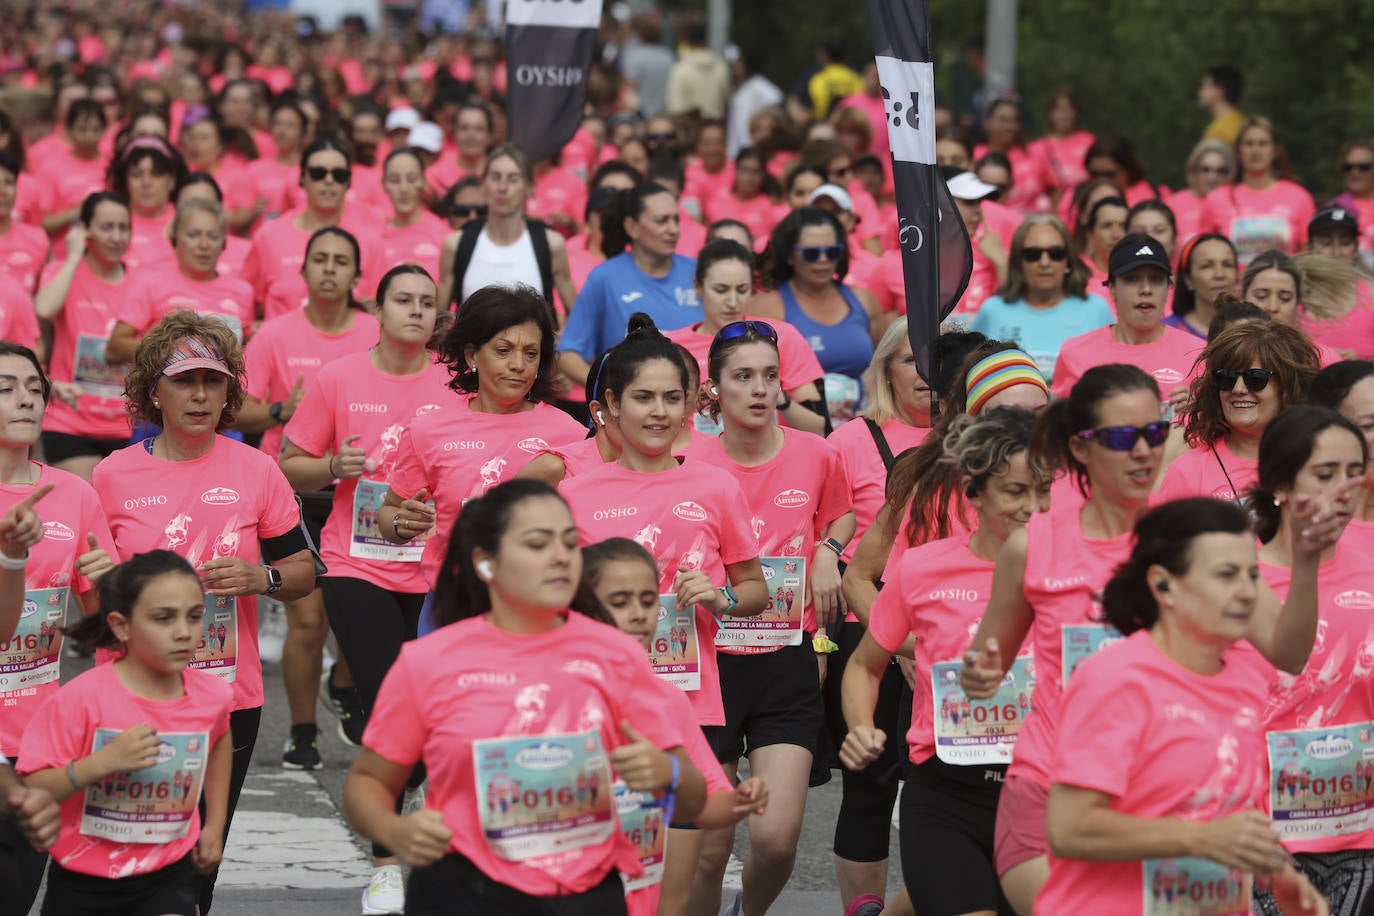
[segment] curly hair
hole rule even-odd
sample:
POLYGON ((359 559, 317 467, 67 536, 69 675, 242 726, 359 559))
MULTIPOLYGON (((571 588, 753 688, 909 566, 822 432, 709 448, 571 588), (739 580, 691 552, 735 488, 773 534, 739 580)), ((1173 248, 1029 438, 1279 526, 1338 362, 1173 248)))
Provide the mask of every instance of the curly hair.
POLYGON ((1185 440, 1193 447, 1211 444, 1227 435, 1231 429, 1225 418, 1213 372, 1218 368, 1242 370, 1257 366, 1268 369, 1274 373, 1271 383, 1280 396, 1279 410, 1304 401, 1309 387, 1320 369, 1319 351, 1303 332, 1276 321, 1261 322, 1241 322, 1225 329, 1206 345, 1199 358, 1205 369, 1190 385, 1191 407, 1186 415, 1184 428, 1185 440))
POLYGON ((134 420, 163 427, 162 411, 153 404, 152 392, 161 377, 165 363, 180 343, 187 338, 198 339, 219 352, 231 372, 226 402, 214 431, 223 432, 233 427, 245 396, 243 381, 245 369, 242 348, 232 330, 222 321, 180 307, 169 313, 143 337, 138 346, 126 377, 125 390, 128 412, 134 420))

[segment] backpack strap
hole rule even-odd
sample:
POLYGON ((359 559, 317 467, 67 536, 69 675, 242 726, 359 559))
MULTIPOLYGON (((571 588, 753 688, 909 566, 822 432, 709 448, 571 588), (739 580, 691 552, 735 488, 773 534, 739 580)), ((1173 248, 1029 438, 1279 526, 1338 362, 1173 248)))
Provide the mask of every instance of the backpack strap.
POLYGON ((463 279, 470 263, 485 223, 484 219, 479 218, 471 221, 463 227, 454 257, 453 274, 453 283, 450 295, 450 302, 446 304, 450 311, 455 311, 457 306, 461 304, 463 279))
POLYGON ((895 462, 895 457, 881 429, 875 421, 866 417, 864 421, 871 435, 881 457, 886 470, 890 473, 895 462))
MULTIPOLYGON (((551 249, 548 243, 547 233, 550 227, 537 220, 527 218, 527 225, 533 250, 540 274, 541 288, 548 304, 553 310, 555 290, 552 271, 551 249)), ((571 308, 572 303, 565 303, 565 308, 571 308)))

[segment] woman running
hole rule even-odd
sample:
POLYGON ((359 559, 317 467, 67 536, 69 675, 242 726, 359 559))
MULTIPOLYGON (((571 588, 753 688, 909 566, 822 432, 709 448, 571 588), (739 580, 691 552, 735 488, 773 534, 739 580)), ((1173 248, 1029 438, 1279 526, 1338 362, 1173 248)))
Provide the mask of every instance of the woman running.
POLYGON ((1171 314, 1162 321, 1166 325, 1186 331, 1205 341, 1212 321, 1216 314, 1216 299, 1223 293, 1233 293, 1238 281, 1237 258, 1235 248, 1225 236, 1212 233, 1202 233, 1183 245, 1179 258, 1179 281, 1175 287, 1171 314))
POLYGON ((381 185, 392 205, 392 216, 381 226, 380 235, 384 264, 392 265, 408 262, 419 264, 433 276, 438 274, 440 263, 440 249, 449 231, 445 223, 425 208, 423 198, 426 188, 424 164, 416 150, 404 147, 391 151, 384 160, 381 185))
POLYGON ((1204 230, 1225 235, 1235 244, 1240 265, 1243 269, 1260 252, 1274 248, 1293 253, 1305 248, 1307 225, 1316 210, 1310 193, 1290 179, 1288 162, 1273 125, 1266 117, 1249 117, 1242 125, 1236 139, 1235 152, 1238 169, 1233 181, 1208 193, 1205 199, 1204 230))

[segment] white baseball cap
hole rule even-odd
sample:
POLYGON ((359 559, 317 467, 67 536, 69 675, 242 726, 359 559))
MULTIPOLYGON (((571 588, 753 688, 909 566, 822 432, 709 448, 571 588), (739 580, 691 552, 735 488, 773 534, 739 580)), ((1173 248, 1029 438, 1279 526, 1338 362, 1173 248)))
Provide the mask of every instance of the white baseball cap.
POLYGON ((422 121, 410 129, 407 141, 408 146, 425 150, 435 154, 442 152, 443 146, 443 131, 435 122, 422 121))
POLYGON ((999 190, 996 186, 983 182, 971 170, 959 174, 948 180, 947 185, 952 197, 960 200, 971 201, 981 201, 999 190))
POLYGON ((403 129, 407 130, 412 129, 421 122, 421 117, 417 110, 409 106, 404 106, 393 109, 389 112, 385 120, 384 131, 388 133, 403 129))
POLYGON ((828 183, 815 188, 808 197, 808 204, 814 204, 822 198, 829 198, 839 205, 842 210, 853 213, 853 204, 851 196, 845 189, 836 184, 828 183))

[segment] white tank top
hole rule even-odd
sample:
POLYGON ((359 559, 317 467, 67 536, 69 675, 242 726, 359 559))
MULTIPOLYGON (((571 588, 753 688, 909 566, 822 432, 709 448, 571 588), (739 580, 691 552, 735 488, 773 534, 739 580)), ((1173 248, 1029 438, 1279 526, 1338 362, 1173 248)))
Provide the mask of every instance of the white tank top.
POLYGON ((475 291, 485 286, 495 284, 510 286, 525 284, 542 293, 542 281, 529 230, 528 224, 518 240, 510 245, 501 246, 491 240, 485 226, 481 231, 466 271, 462 279, 461 294, 463 301, 475 291))

